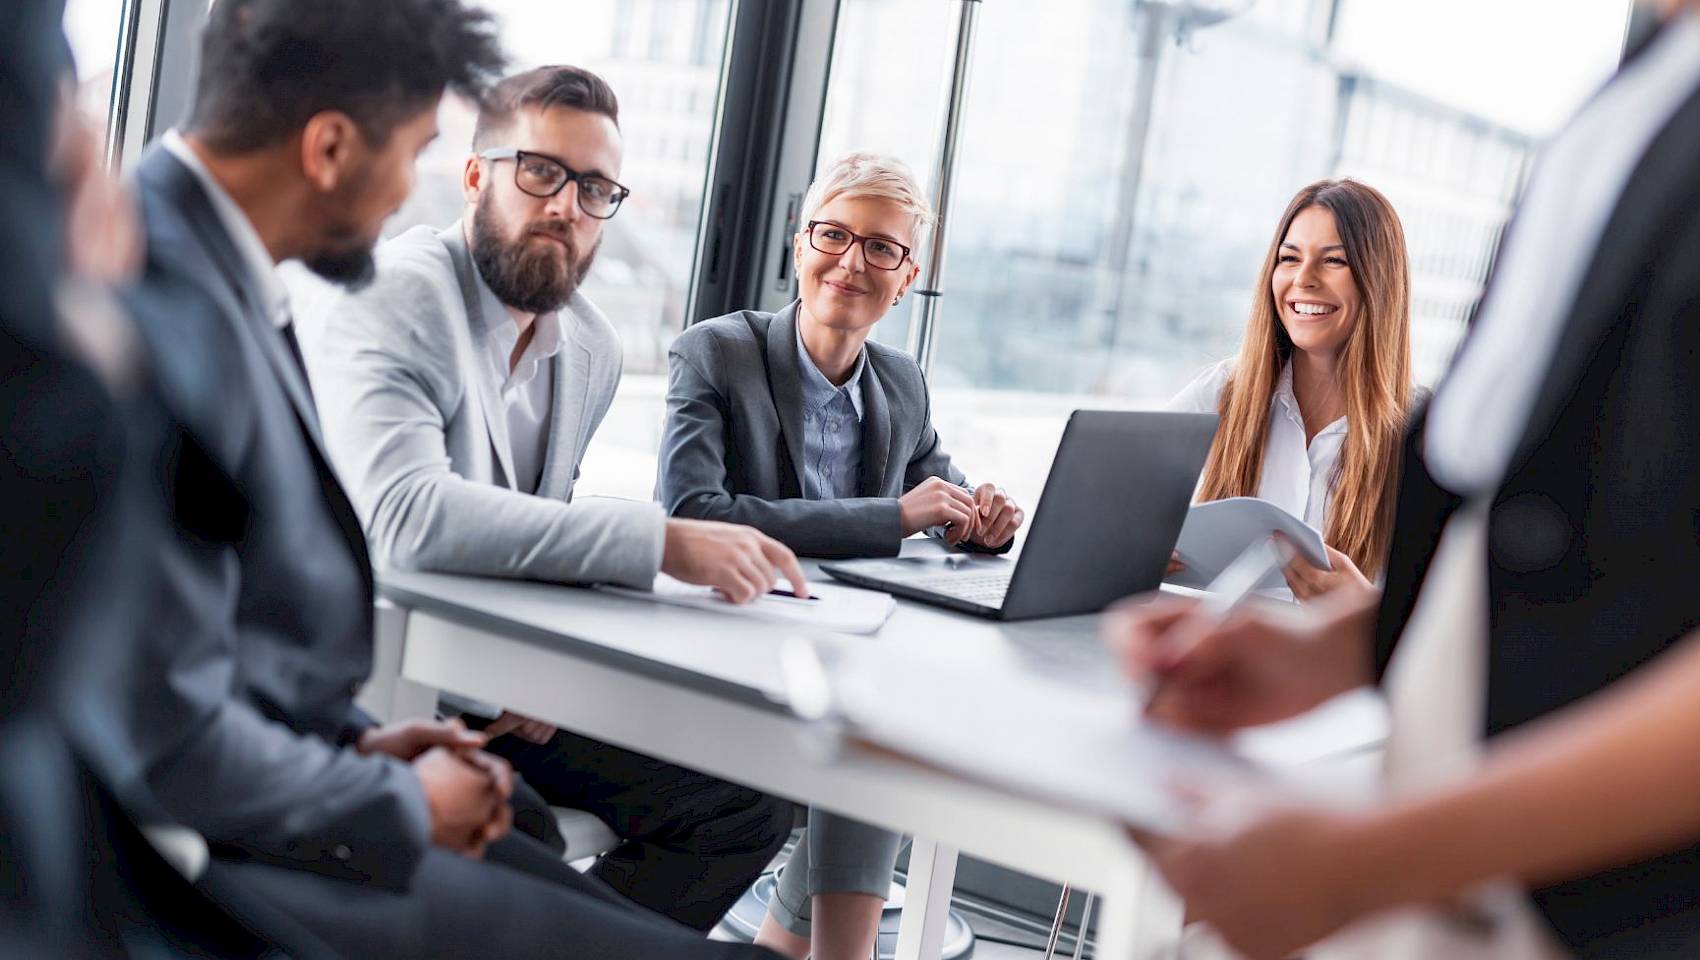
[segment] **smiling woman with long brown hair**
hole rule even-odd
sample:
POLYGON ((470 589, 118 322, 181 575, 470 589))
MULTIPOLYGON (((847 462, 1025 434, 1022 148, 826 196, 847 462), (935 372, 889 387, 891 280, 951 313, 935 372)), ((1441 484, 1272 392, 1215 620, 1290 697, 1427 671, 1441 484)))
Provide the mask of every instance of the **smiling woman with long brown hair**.
POLYGON ((1301 601, 1349 582, 1364 586, 1382 571, 1390 532, 1399 446, 1411 397, 1408 263, 1402 224, 1390 203, 1376 190, 1352 179, 1318 181, 1300 190, 1284 211, 1265 257, 1240 354, 1205 371, 1173 400, 1171 408, 1217 412, 1222 420, 1203 473, 1197 499, 1205 501, 1245 495, 1267 499, 1322 531, 1335 569, 1323 572, 1298 559, 1287 570, 1288 583, 1301 601))

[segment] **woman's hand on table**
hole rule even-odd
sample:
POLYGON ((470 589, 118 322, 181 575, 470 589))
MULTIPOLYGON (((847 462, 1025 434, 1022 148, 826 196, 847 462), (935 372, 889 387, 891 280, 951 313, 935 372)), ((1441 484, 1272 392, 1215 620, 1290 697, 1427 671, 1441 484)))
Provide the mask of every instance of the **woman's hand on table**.
POLYGON ((1024 521, 1025 514, 1018 504, 999 487, 989 483, 980 485, 972 495, 976 510, 975 529, 968 539, 979 546, 995 549, 1007 544, 1013 537, 1024 521))

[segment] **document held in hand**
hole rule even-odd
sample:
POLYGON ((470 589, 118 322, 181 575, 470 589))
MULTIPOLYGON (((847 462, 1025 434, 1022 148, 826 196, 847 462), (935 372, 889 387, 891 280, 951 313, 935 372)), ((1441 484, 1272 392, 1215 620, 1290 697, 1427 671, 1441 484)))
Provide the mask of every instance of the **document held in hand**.
MULTIPOLYGON (((841 633, 870 634, 877 632, 896 609, 892 595, 874 591, 841 587, 814 582, 809 583, 810 599, 800 600, 788 595, 770 593, 746 604, 733 604, 713 588, 689 584, 665 574, 658 574, 651 591, 604 585, 600 589, 625 596, 765 620, 796 623, 841 633)), ((789 591, 789 584, 781 582, 781 587, 789 591)))
MULTIPOLYGON (((1176 552, 1186 569, 1167 578, 1170 583, 1203 589, 1229 564, 1257 539, 1268 537, 1274 531, 1281 531, 1308 562, 1322 569, 1331 569, 1321 533, 1274 504, 1257 498, 1238 497, 1196 504, 1189 509, 1176 545, 1176 552)), ((1257 585, 1259 589, 1277 589, 1286 587, 1284 576, 1276 569, 1257 585)))

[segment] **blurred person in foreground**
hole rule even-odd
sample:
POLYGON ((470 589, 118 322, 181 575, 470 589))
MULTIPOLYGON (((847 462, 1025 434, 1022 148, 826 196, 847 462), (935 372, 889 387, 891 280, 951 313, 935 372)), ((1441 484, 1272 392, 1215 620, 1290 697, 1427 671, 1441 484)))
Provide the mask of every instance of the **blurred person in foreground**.
POLYGON ((1700 952, 1700 643, 1693 642, 1700 606, 1689 580, 1700 565, 1700 418, 1692 383, 1700 341, 1700 104, 1700 3, 1665 2, 1665 22, 1542 154, 1504 243, 1477 319, 1451 370, 1407 434, 1383 597, 1323 598, 1300 623, 1251 607, 1206 628, 1189 601, 1160 598, 1122 610, 1106 628, 1136 677, 1157 679, 1151 717, 1198 731, 1225 731, 1291 717, 1357 685, 1384 682, 1393 711, 1385 801, 1361 810, 1286 807, 1177 836, 1141 838, 1192 913, 1247 956, 1470 956, 1693 957, 1700 952), (1399 926, 1391 914, 1463 900, 1463 920, 1399 926), (1354 923, 1358 927, 1314 950, 1305 948, 1354 923))
MULTIPOLYGON (((7 681, 0 689, 0 956, 34 958, 157 956, 257 957, 274 954, 274 945, 190 885, 182 859, 164 857, 136 819, 153 811, 122 807, 112 795, 111 705, 98 694, 111 650, 133 638, 141 599, 135 566, 146 538, 159 532, 164 519, 145 468, 168 428, 157 409, 146 357, 116 296, 134 277, 142 251, 134 205, 99 165, 99 134, 77 113, 59 0, 21 0, 0 10, 0 196, 0 245, 10 253, 0 263, 0 407, 5 413, 0 429, 0 530, 0 663, 7 681)), ((263 901, 233 889, 227 893, 275 931, 292 927, 263 901)), ((298 956, 329 956, 322 943, 295 929, 298 956)))

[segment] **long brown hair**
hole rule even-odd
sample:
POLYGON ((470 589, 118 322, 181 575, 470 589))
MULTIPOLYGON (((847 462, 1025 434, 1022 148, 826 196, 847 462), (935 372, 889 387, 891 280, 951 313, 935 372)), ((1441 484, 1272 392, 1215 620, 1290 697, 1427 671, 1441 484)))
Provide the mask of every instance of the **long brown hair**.
POLYGON ((1391 533, 1400 444, 1412 391, 1409 328, 1409 273, 1403 228, 1393 206, 1377 190, 1351 179, 1317 181, 1299 191, 1285 210, 1266 253, 1242 346, 1219 402, 1220 425, 1203 473, 1200 500, 1257 495, 1270 425, 1270 410, 1279 377, 1294 348, 1281 321, 1271 286, 1280 250, 1293 220, 1305 209, 1318 205, 1331 212, 1360 296, 1359 315, 1337 360, 1336 378, 1343 388, 1348 428, 1334 477, 1323 539, 1350 558, 1367 576, 1376 577, 1383 567, 1391 533))

